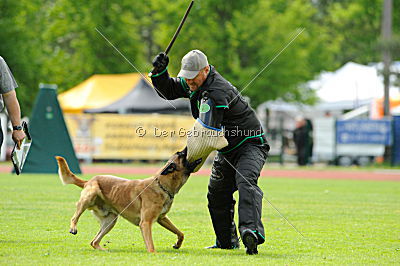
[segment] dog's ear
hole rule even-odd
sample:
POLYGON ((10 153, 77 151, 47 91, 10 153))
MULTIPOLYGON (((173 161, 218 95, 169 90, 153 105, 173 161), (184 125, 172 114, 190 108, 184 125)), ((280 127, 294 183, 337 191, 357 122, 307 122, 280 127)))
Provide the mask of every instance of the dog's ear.
POLYGON ((178 156, 181 157, 186 157, 187 155, 187 146, 181 151, 177 152, 178 156))
POLYGON ((173 163, 171 163, 167 166, 165 167, 161 173, 161 175, 167 175, 175 171, 177 167, 176 168, 176 164, 172 162, 173 163))
POLYGON ((187 146, 180 152, 182 153, 186 155, 187 155, 187 146))

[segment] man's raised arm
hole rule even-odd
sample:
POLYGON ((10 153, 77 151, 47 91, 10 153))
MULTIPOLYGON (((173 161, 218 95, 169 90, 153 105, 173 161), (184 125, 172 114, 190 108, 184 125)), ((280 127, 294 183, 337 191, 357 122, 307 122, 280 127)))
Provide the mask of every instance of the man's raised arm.
POLYGON ((183 78, 176 78, 170 77, 167 69, 169 61, 168 55, 164 53, 160 53, 154 58, 153 63, 154 68, 152 72, 151 78, 153 85, 154 85, 159 96, 165 99, 171 100, 179 98, 189 98, 189 88, 183 78))

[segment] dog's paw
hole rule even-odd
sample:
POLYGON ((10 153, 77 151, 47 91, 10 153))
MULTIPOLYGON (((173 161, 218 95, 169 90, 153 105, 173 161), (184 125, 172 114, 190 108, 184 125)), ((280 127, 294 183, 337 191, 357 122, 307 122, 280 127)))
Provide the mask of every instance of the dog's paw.
POLYGON ((78 234, 77 233, 77 229, 72 229, 72 227, 69 231, 69 233, 73 234, 74 235, 78 234))
POLYGON ((175 244, 173 246, 174 249, 179 249, 181 247, 175 244))
POLYGON ((108 252, 110 250, 106 248, 104 248, 102 247, 98 245, 99 246, 95 246, 94 249, 102 251, 104 251, 108 252))

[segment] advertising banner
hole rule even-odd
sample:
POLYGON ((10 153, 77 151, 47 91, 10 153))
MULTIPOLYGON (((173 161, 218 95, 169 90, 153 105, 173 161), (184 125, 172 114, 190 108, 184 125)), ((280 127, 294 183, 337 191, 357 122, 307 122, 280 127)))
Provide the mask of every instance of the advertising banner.
POLYGON ((393 151, 392 163, 395 165, 400 165, 400 116, 393 116, 393 127, 394 141, 392 149, 393 151))
POLYGON ((194 119, 190 116, 169 115, 155 114, 128 114, 124 115, 116 114, 66 114, 65 118, 72 141, 78 158, 83 159, 127 159, 150 160, 164 160, 169 158, 174 153, 184 148, 186 144, 187 131, 194 125, 194 119))
POLYGON ((338 120, 336 123, 336 128, 337 144, 374 144, 391 145, 391 120, 341 120, 343 121, 338 120))

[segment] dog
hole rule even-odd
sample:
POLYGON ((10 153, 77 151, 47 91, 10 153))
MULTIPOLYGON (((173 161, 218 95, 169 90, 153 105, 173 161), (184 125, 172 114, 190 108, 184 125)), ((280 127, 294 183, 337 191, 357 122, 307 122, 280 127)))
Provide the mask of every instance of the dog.
POLYGON ((69 233, 77 235, 77 225, 79 218, 86 209, 91 210, 100 223, 100 229, 90 244, 95 249, 106 250, 100 246, 101 239, 113 228, 117 221, 118 216, 121 216, 130 222, 140 227, 141 232, 148 252, 155 252, 152 236, 152 224, 156 221, 162 226, 173 233, 177 235, 178 240, 172 247, 176 249, 180 248, 184 239, 184 235, 170 220, 166 215, 170 209, 175 195, 187 181, 190 175, 197 166, 201 163, 201 159, 195 161, 190 164, 187 160, 187 147, 184 150, 176 153, 171 157, 163 169, 154 176, 146 179, 138 180, 131 180, 109 175, 99 175, 94 177, 87 181, 82 180, 71 172, 66 161, 63 157, 55 156, 59 167, 58 173, 63 184, 73 184, 79 187, 83 188, 80 198, 76 205, 76 211, 71 220, 69 233))

